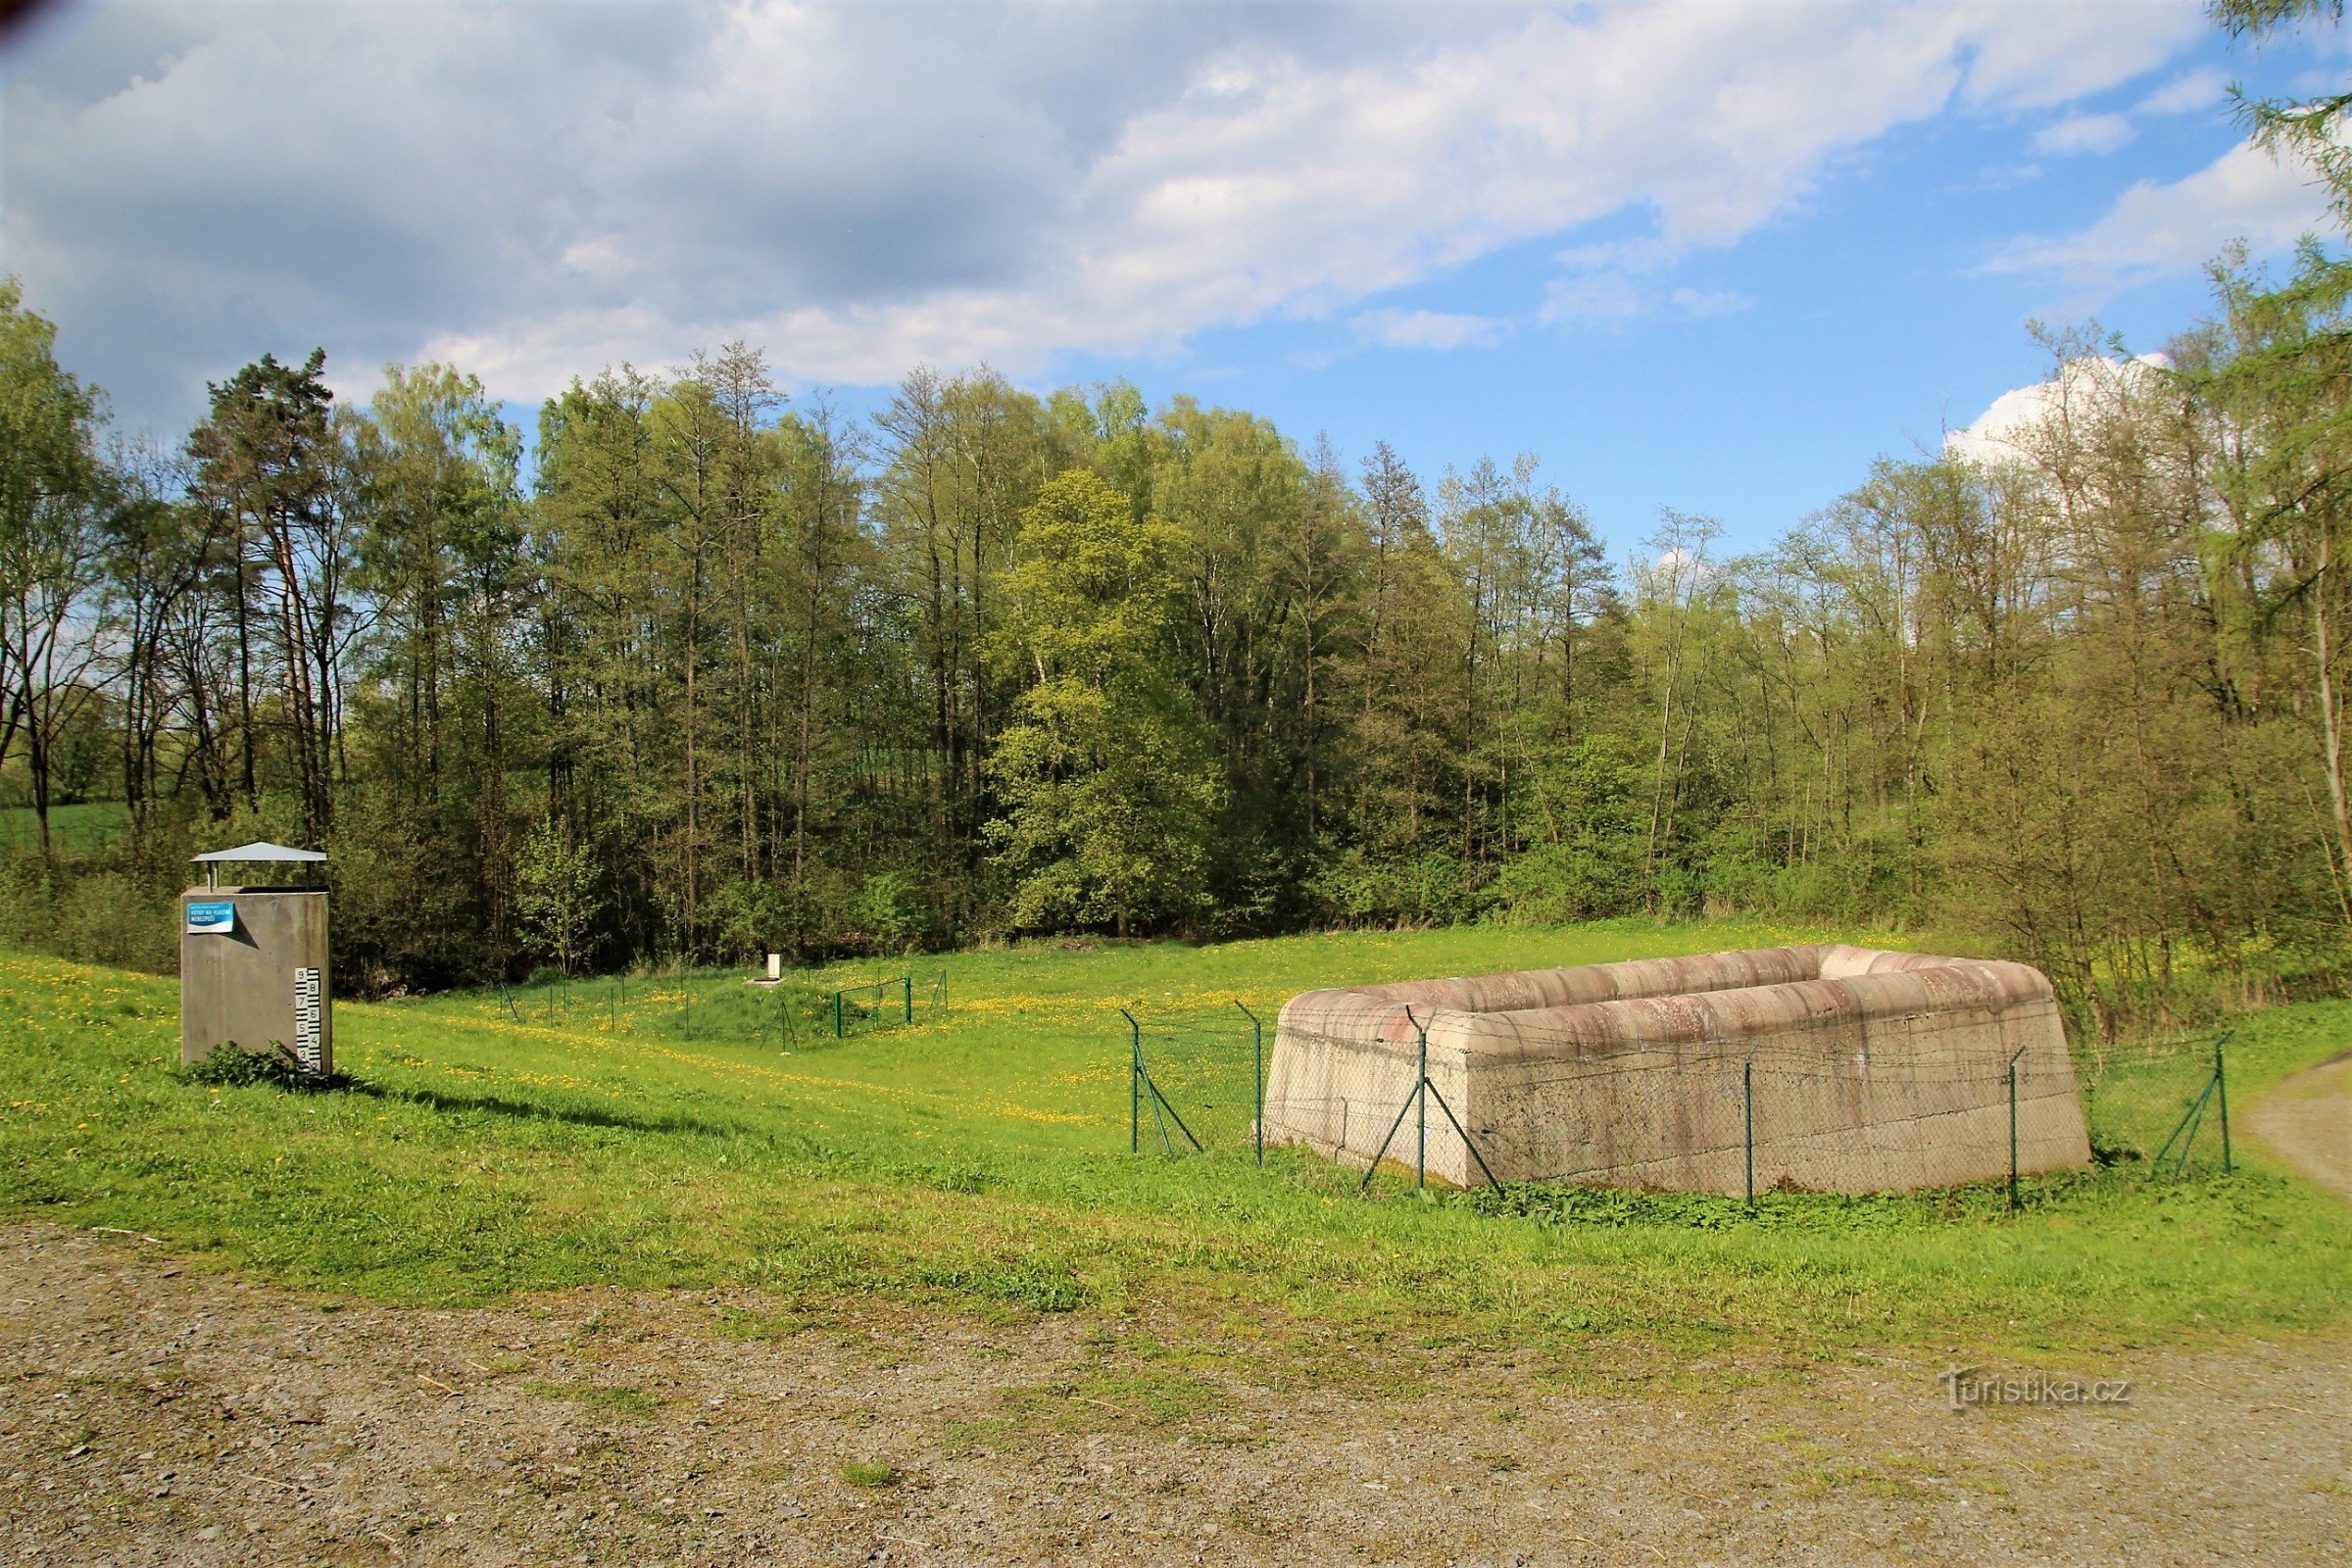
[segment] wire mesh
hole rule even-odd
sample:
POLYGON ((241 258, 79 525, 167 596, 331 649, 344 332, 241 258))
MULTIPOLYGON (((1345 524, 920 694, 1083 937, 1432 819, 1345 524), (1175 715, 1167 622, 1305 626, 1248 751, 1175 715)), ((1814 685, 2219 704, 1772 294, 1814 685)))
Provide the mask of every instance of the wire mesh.
POLYGON ((1320 1011, 1286 1011, 1264 1114, 1271 1141, 1303 1144, 1360 1168, 1373 1158, 1401 1109, 1407 1118, 1386 1150, 1387 1161, 1467 1187, 1492 1168, 1507 1180, 1572 1181, 1734 1195, 1785 1190, 1865 1193, 1992 1182, 2158 1153, 2178 1131, 2165 1164, 2192 1172, 2223 1166, 2223 1085, 2214 1083, 2211 1039, 2089 1052, 2080 1073, 2055 1023, 2030 1009, 1988 1023, 1984 1013, 1928 1011, 1884 1021, 1826 1015, 1740 1037, 1608 1038, 1589 1028, 1546 1030, 1523 1015, 1501 1028, 1489 1015, 1440 1011, 1429 1017, 1431 1104, 1416 1106, 1417 1038, 1403 1007, 1344 1003, 1320 1011))
MULTIPOLYGON (((1256 1115, 1258 1033, 1251 1017, 1241 1009, 1229 1006, 1213 1011, 1203 1009, 1160 1015, 1131 1013, 1128 1046, 1142 1063, 1144 1074, 1205 1149, 1233 1149, 1252 1146, 1256 1115)), ((1170 1142, 1182 1147, 1181 1136, 1164 1140, 1153 1127, 1148 1090, 1136 1110, 1145 1142, 1165 1152, 1170 1142)))
POLYGON ((2227 1033, 2221 1036, 2191 1035, 2118 1045, 2093 1044, 2078 1051, 2078 1065, 2094 1157, 2102 1164, 2141 1167, 2150 1179, 2196 1179, 2226 1172, 2232 1162, 2227 1114, 2227 1033))

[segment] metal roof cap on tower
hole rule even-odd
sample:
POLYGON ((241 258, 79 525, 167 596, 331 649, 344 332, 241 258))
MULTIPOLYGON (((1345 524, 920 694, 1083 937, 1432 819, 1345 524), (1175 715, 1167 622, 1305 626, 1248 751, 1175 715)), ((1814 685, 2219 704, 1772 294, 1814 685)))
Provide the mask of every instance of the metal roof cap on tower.
POLYGON ((206 865, 208 887, 218 887, 218 865, 227 862, 297 862, 318 863, 326 861, 328 858, 325 853, 288 847, 263 841, 256 841, 240 847, 195 855, 191 861, 206 865))
POLYGON ((292 848, 262 841, 256 841, 236 848, 200 854, 192 857, 192 862, 258 862, 263 861, 324 862, 328 858, 325 853, 292 848))

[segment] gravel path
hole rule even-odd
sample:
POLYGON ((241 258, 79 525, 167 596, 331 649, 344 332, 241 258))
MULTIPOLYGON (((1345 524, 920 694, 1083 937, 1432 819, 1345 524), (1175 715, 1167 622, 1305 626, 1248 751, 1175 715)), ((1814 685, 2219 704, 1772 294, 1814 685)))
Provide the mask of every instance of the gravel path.
POLYGON ((2191 1351, 2150 1350, 2066 1371, 2132 1382, 2128 1403, 1948 1408, 1941 1352, 1789 1367, 1764 1352, 1717 1365, 1622 1364, 1574 1376, 1484 1355, 1335 1346, 1312 1367, 1267 1364, 1242 1323, 1200 1345, 1170 1322, 1061 1317, 988 1324, 883 1309, 806 1321, 754 1294, 573 1292, 482 1310, 391 1309, 299 1295, 184 1268, 140 1238, 18 1224, 0 1230, 0 1562, 152 1564, 1384 1563, 2352 1564, 2352 1334, 2191 1351))
POLYGON ((2352 1053, 2289 1075, 2254 1103, 2246 1118, 2249 1129, 2284 1160, 2318 1184, 2352 1200, 2352 1053))

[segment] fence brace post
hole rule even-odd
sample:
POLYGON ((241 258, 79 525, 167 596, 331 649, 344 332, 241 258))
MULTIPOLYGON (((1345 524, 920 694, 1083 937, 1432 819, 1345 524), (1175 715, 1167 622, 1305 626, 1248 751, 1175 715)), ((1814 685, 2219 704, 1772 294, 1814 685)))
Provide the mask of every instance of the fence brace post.
POLYGON ((1130 1010, 1123 1007, 1119 1009, 1131 1026, 1131 1153, 1140 1153, 1140 1103, 1142 1077, 1140 1043, 1140 1024, 1130 1010))

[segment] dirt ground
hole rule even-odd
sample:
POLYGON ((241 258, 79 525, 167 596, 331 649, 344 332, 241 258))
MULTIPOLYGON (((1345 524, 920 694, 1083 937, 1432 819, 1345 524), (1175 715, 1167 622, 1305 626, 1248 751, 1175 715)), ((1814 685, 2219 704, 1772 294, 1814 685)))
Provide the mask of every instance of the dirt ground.
POLYGON ((2352 1053, 2291 1074, 2255 1102, 2246 1119, 2250 1131, 2313 1181, 2352 1200, 2352 1053))
POLYGON ((0 1229, 0 1563, 2352 1563, 2352 1336, 2133 1354, 2075 1373, 2131 1382, 2128 1403, 1949 1407, 1936 1355, 1810 1366, 1631 1367, 1567 1388, 1502 1360, 1431 1352, 1365 1355, 1366 1377, 1273 1375, 1243 1345, 1171 1362, 1173 1324, 1038 1318, 994 1326, 889 1311, 805 1323, 750 1293, 574 1292, 485 1310, 396 1309, 320 1299, 184 1268, 139 1237, 18 1225, 0 1229))

